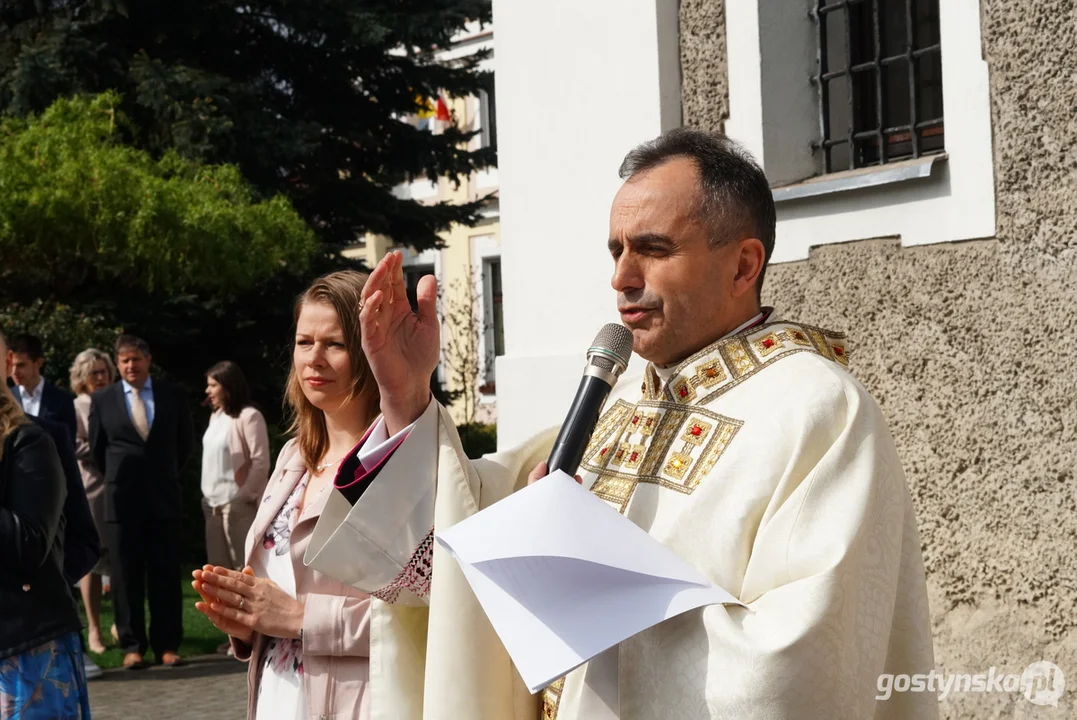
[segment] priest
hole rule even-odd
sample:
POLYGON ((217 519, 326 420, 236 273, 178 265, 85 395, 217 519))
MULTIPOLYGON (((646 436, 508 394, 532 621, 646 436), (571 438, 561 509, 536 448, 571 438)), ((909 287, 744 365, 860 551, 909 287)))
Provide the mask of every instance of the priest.
POLYGON ((880 675, 929 673, 934 665, 924 569, 915 515, 898 455, 880 408, 848 369, 849 346, 843 334, 778 317, 760 301, 766 267, 775 241, 775 210, 768 181, 752 159, 725 136, 678 128, 629 152, 619 172, 624 181, 612 205, 608 242, 616 304, 637 354, 648 362, 641 377, 620 380, 592 436, 579 472, 585 487, 745 604, 693 610, 632 636, 533 696, 527 691, 454 560, 432 536, 543 476, 556 427, 511 450, 469 462, 448 413, 432 400, 427 381, 439 360, 435 278, 420 281, 417 313, 408 306, 399 254, 387 254, 366 283, 361 318, 364 350, 381 392, 382 415, 363 442, 365 467, 355 458, 344 464, 306 555, 307 564, 371 594, 371 696, 372 720, 649 720, 721 718, 933 718, 938 713, 933 693, 880 693, 880 675))

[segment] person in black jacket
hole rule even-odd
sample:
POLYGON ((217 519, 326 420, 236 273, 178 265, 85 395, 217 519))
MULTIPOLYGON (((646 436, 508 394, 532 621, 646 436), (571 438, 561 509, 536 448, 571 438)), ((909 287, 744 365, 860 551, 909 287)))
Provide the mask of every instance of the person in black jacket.
POLYGON ((83 669, 80 636, 81 621, 71 587, 63 572, 63 507, 66 496, 65 481, 56 448, 46 431, 29 422, 7 387, 0 384, 0 549, 0 650, 0 713, 14 708, 14 717, 90 718, 89 701, 83 669))
MULTIPOLYGON (((65 497, 61 522, 63 541, 63 573, 69 584, 74 584, 98 563, 101 553, 100 538, 92 516, 73 445, 63 424, 41 417, 27 416, 27 419, 47 432, 54 443, 65 479, 65 497)), ((5 374, 10 375, 12 371, 12 354, 7 352, 5 335, 0 330, 0 367, 5 368, 5 374)), ((87 680, 102 676, 102 671, 83 648, 83 659, 87 680)), ((12 393, 14 400, 21 406, 20 397, 17 393, 12 393)))
MULTIPOLYGON (((74 584, 97 563, 101 552, 100 538, 95 525, 82 481, 73 442, 69 437, 66 426, 43 415, 35 417, 25 413, 19 393, 13 391, 12 396, 29 420, 46 431, 54 443, 65 479, 66 493, 63 509, 63 543, 64 575, 74 584)), ((16 353, 8 351, 5 335, 0 330, 0 368, 4 369, 5 375, 12 375, 16 353)))
POLYGON ((193 426, 189 408, 179 387, 150 378, 151 354, 144 339, 122 334, 116 343, 116 363, 123 381, 95 392, 91 399, 89 436, 94 458, 105 479, 105 502, 115 619, 120 647, 125 651, 124 667, 143 668, 145 651, 151 646, 158 662, 170 667, 182 662, 177 652, 182 638, 182 601, 180 570, 182 547, 182 498, 179 475, 192 450, 193 426), (152 624, 147 638, 144 599, 148 599, 152 624))

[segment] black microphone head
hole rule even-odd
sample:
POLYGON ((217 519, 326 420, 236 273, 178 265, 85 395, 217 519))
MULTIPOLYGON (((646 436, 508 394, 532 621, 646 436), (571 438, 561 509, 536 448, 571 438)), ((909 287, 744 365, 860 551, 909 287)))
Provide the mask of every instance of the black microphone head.
POLYGON ((622 325, 615 323, 610 323, 603 326, 595 337, 587 353, 588 363, 619 375, 627 368, 632 353, 633 337, 631 331, 622 325))

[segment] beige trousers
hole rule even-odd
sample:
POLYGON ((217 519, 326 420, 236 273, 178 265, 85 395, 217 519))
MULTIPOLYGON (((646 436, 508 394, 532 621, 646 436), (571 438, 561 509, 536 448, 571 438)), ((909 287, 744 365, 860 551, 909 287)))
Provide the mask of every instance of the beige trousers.
POLYGON ((256 513, 257 506, 246 499, 238 498, 219 507, 210 507, 203 497, 203 510, 205 521, 205 532, 207 560, 212 565, 241 570, 244 564, 245 540, 256 513))

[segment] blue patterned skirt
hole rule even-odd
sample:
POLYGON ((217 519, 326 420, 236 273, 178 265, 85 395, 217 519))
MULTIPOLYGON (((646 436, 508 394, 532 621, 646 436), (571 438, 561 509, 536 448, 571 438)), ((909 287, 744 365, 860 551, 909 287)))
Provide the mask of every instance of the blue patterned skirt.
POLYGON ((80 639, 77 633, 72 632, 17 655, 0 659, 0 720, 89 720, 91 716, 80 639))

